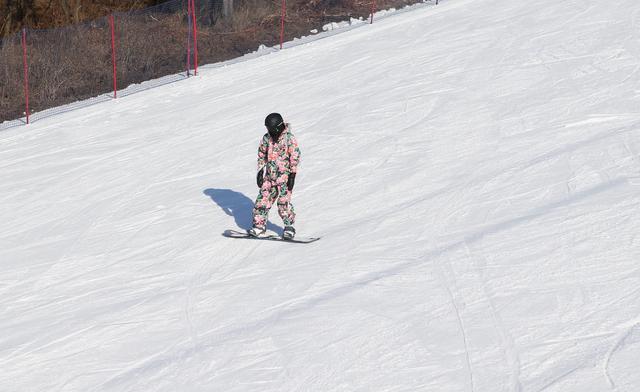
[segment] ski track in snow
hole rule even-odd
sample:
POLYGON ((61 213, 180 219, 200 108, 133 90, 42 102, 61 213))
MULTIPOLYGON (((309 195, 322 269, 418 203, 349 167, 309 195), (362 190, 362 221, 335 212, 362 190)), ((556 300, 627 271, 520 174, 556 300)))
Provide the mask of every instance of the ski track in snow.
MULTIPOLYGON (((337 34, 234 64, 202 67, 199 76, 0 132, 0 391, 495 391, 630 392, 640 390, 640 222, 640 4, 630 0, 609 4, 587 1, 448 0, 437 6, 428 4, 337 34), (265 114, 280 110, 291 123, 303 151, 294 197, 298 233, 324 237, 316 243, 300 246, 264 241, 234 241, 220 236, 225 229, 247 229, 255 195, 255 156, 265 114)), ((270 230, 283 230, 275 209, 270 230)))

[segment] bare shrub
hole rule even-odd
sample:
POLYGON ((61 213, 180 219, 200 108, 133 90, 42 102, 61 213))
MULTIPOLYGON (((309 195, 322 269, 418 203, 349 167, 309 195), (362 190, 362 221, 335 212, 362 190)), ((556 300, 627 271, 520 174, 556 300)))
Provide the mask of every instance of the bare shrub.
POLYGON ((32 111, 38 111, 98 95, 108 90, 109 86, 110 47, 109 40, 109 31, 105 21, 95 21, 90 24, 80 24, 68 28, 45 30, 35 30, 28 33, 28 39, 30 98, 32 111))
POLYGON ((25 109, 25 103, 23 91, 23 70, 22 53, 19 34, 4 38, 0 43, 0 122, 20 117, 25 109))
POLYGON ((167 13, 159 12, 151 12, 142 14, 126 15, 120 15, 117 19, 117 40, 118 80, 120 85, 124 87, 130 84, 186 70, 186 48, 189 31, 186 12, 167 13))

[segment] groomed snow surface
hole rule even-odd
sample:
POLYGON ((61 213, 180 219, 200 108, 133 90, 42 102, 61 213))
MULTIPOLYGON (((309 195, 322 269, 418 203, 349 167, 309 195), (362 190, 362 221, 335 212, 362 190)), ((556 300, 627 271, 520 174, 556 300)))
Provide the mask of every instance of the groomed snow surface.
MULTIPOLYGON (((203 68, 199 77, 0 132, 0 391, 538 391, 585 392, 640 391, 640 2, 580 0, 451 0, 392 16, 338 35, 224 67, 203 68), (281 111, 291 123, 301 145, 302 161, 294 195, 299 235, 323 235, 321 241, 308 245, 222 238, 223 230, 249 227, 255 188, 255 159, 266 113, 281 111)), ((272 230, 283 229, 277 213, 272 210, 272 230)))

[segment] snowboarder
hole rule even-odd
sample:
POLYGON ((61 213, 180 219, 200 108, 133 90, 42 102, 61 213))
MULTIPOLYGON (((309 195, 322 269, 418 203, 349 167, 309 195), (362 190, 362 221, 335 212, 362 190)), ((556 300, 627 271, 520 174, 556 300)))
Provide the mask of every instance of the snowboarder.
POLYGON ((291 202, 291 198, 300 159, 300 150, 296 139, 291 130, 290 123, 285 123, 280 113, 270 113, 265 120, 267 131, 262 138, 258 151, 258 163, 257 184, 260 189, 253 210, 253 226, 248 231, 249 235, 258 237, 265 234, 269 211, 272 205, 276 203, 278 208, 278 212, 283 221, 285 226, 282 238, 291 239, 295 236, 295 211, 291 202))

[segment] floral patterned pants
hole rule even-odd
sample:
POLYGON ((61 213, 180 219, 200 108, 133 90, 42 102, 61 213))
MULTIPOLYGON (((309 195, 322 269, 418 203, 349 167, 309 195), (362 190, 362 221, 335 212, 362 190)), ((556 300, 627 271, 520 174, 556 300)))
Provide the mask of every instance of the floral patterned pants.
POLYGON ((273 204, 277 201, 278 212, 283 221, 285 226, 293 226, 295 222, 295 211, 291 201, 291 192, 288 191, 286 182, 279 184, 265 179, 263 184, 257 197, 253 211, 253 226, 262 229, 266 228, 269 211, 273 204))

